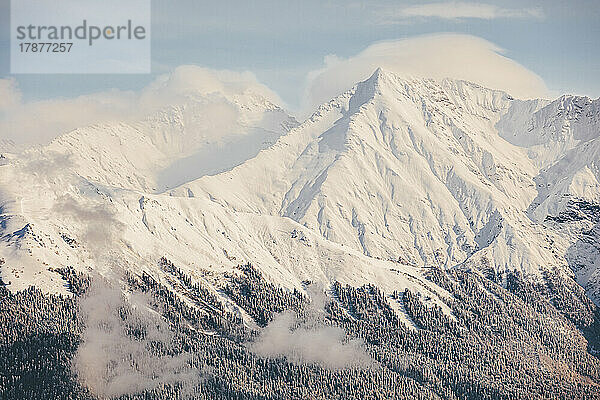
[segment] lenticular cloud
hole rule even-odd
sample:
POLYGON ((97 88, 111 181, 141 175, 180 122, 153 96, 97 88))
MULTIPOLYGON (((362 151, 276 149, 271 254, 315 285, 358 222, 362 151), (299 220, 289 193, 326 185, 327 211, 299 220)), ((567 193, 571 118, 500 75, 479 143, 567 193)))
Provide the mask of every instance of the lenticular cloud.
POLYGON ((326 56, 324 68, 310 73, 307 81, 305 106, 312 108, 332 98, 346 90, 356 82, 367 79, 378 66, 402 76, 442 79, 447 78, 467 80, 489 88, 503 90, 515 97, 523 99, 545 97, 549 95, 549 91, 541 78, 518 63, 502 55, 503 50, 492 43, 474 36, 457 34, 437 34, 416 37, 407 39, 381 42, 370 46, 355 56, 345 59, 334 56, 326 56))

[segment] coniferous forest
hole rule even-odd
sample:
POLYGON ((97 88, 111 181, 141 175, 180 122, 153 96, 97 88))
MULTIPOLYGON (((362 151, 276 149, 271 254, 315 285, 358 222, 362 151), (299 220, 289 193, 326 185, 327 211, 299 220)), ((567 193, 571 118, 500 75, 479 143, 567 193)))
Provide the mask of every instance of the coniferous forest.
MULTIPOLYGON (((385 293, 373 285, 353 287, 335 282, 326 290, 318 319, 306 291, 282 289, 268 282, 252 264, 240 265, 237 272, 227 275, 218 293, 182 272, 177 266, 163 258, 159 264, 165 276, 160 282, 148 274, 123 276, 123 290, 111 292, 113 296, 142 296, 157 322, 148 322, 132 300, 113 298, 117 305, 116 319, 103 322, 124 327, 122 335, 146 357, 112 361, 125 363, 128 370, 144 370, 143 362, 177 363, 172 367, 179 371, 168 379, 150 377, 151 384, 137 392, 112 390, 108 385, 99 393, 90 390, 76 368, 77 351, 87 338, 82 304, 93 295, 94 279, 68 268, 58 270, 73 296, 46 295, 34 288, 12 294, 4 285, 0 286, 0 399, 83 399, 106 398, 135 399, 565 399, 600 399, 599 312, 578 286, 569 284, 556 273, 548 270, 544 283, 534 284, 514 272, 503 277, 485 276, 473 271, 429 269, 428 279, 454 295, 448 301, 449 314, 412 291, 385 293), (343 329, 345 341, 358 341, 369 361, 362 364, 333 367, 317 362, 298 362, 285 356, 265 356, 253 351, 252 343, 260 339, 260 331, 286 312, 293 316, 291 330, 303 326, 343 329), (401 307, 409 323, 400 320, 392 305, 401 307)), ((304 288, 314 286, 307 281, 304 288)))

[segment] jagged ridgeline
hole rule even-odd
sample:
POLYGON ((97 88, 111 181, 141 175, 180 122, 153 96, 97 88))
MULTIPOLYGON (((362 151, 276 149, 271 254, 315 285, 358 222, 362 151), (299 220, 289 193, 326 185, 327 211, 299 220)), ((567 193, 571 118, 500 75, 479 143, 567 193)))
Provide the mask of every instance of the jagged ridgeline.
MULTIPOLYGON (((598 311, 580 290, 564 287, 567 283, 551 273, 543 287, 534 287, 517 274, 508 274, 506 288, 472 271, 430 269, 427 278, 454 294, 448 305, 452 312, 450 316, 437 306, 428 306, 420 294, 409 291, 385 293, 373 285, 353 287, 334 282, 328 290, 324 308, 324 324, 341 327, 349 339, 360 338, 373 361, 370 366, 332 369, 319 364, 289 362, 285 357, 262 358, 252 352, 249 345, 280 311, 289 311, 301 316, 310 301, 306 293, 283 289, 270 283, 250 264, 240 266, 216 291, 193 279, 164 258, 160 263, 165 276, 160 282, 147 274, 128 274, 124 279, 127 292, 148 295, 150 305, 168 325, 173 335, 168 346, 153 346, 151 340, 146 342, 150 353, 188 353, 187 366, 197 373, 191 382, 161 384, 142 392, 116 396, 121 399, 367 399, 600 399, 600 364, 597 341, 600 336, 598 311), (230 304, 226 306, 222 298, 229 298, 257 323, 249 324, 230 304), (394 302, 405 310, 410 324, 401 321, 392 306, 394 302)), ((90 285, 89 277, 67 268, 58 270, 74 296, 45 295, 35 288, 13 293, 0 285, 0 399, 94 399, 94 394, 81 384, 72 367, 72 361, 82 340, 83 325, 79 305, 90 285)), ((132 329, 127 332, 134 340, 146 333, 132 329)), ((119 311, 124 319, 128 312, 124 309, 119 311)))

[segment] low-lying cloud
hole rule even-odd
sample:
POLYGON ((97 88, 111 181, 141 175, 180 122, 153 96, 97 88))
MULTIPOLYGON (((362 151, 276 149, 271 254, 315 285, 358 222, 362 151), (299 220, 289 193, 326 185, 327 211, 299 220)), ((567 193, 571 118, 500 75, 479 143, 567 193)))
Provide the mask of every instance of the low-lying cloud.
POLYGON ((93 281, 85 297, 81 300, 80 305, 85 325, 81 343, 73 361, 74 370, 83 384, 94 394, 102 398, 110 398, 150 390, 166 384, 176 385, 185 390, 199 380, 198 372, 188 366, 189 354, 169 354, 168 350, 172 347, 173 335, 168 325, 161 316, 148 307, 150 299, 140 293, 130 293, 126 298, 120 288, 97 276, 93 281))
POLYGON ((83 243, 94 259, 101 262, 112 262, 107 257, 108 251, 119 241, 118 232, 122 231, 125 225, 117 219, 113 210, 105 203, 91 201, 84 205, 77 201, 71 195, 64 195, 56 200, 53 210, 60 215, 70 218, 78 224, 74 225, 84 228, 80 233, 79 241, 83 243))
POLYGON ((294 313, 289 311, 277 314, 274 318, 261 332, 259 338, 249 345, 250 350, 261 357, 272 358, 284 357, 290 362, 297 364, 315 363, 331 369, 354 368, 366 368, 372 364, 372 360, 366 352, 362 340, 358 339, 348 339, 343 329, 325 324, 323 307, 325 299, 322 293, 312 289, 311 294, 312 301, 306 310, 303 318, 298 318, 294 313))
POLYGON ((121 240, 120 234, 124 227, 109 204, 94 200, 78 201, 68 194, 56 199, 54 210, 57 214, 74 221, 82 228, 77 238, 84 246, 96 264, 102 267, 104 274, 94 273, 87 291, 79 303, 80 315, 83 327, 82 339, 72 363, 73 369, 80 380, 93 394, 101 398, 112 398, 158 388, 163 385, 175 385, 184 394, 200 380, 200 372, 189 365, 190 354, 174 351, 174 336, 170 326, 162 316, 149 295, 124 288, 125 262, 115 245, 121 240))

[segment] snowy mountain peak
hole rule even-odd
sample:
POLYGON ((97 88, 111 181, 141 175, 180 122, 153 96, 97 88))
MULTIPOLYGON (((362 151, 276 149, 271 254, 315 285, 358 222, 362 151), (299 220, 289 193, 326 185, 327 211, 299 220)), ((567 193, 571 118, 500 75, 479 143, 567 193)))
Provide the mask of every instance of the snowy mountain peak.
POLYGON ((354 92, 349 102, 349 113, 354 113, 365 103, 372 100, 377 92, 378 93, 383 85, 384 73, 382 69, 378 68, 368 79, 357 84, 354 90, 354 92))
POLYGON ((494 124, 511 103, 508 95, 465 82, 448 80, 440 82, 424 79, 403 79, 379 68, 371 77, 337 99, 340 108, 330 107, 281 138, 276 145, 232 171, 187 184, 172 194, 185 196, 189 191, 241 211, 266 213, 290 218, 319 233, 328 240, 346 245, 369 256, 415 264, 451 266, 463 263, 479 252, 493 269, 506 270, 514 262, 513 257, 529 259, 520 266, 534 273, 536 263, 561 264, 550 254, 530 256, 525 244, 530 222, 525 215, 518 217, 519 211, 526 209, 535 192, 532 188, 535 169, 526 159, 514 170, 521 153, 494 134, 494 124), (504 249, 506 240, 523 242, 515 256, 504 249), (258 188, 267 188, 267 195, 258 188), (280 166, 271 171, 272 164, 280 166))
MULTIPOLYGON (((61 238, 63 234, 79 243, 87 238, 81 216, 63 215, 66 187, 69 201, 81 208, 107 206, 103 213, 127 227, 115 237, 132 264, 149 262, 159 254, 184 263, 200 262, 219 271, 249 260, 283 285, 298 286, 302 279, 365 281, 365 270, 403 266, 471 267, 500 278, 515 269, 537 278, 552 267, 569 274, 568 248, 575 239, 546 226, 546 215, 559 215, 569 194, 594 202, 598 191, 597 145, 597 102, 567 96, 552 102, 514 100, 510 95, 465 81, 404 78, 379 68, 367 79, 321 107, 301 125, 268 99, 246 91, 225 96, 203 96, 161 111, 141 122, 84 128, 63 136, 42 150, 31 151, 3 166, 2 194, 14 221, 32 223, 39 238, 50 237, 58 245, 49 256, 61 264, 88 257, 61 238), (41 183, 35 165, 60 165, 65 168, 41 183), (562 142, 555 137, 558 125, 570 139, 562 142), (577 161, 569 163, 575 149, 583 151, 577 161), (23 183, 18 188, 10 184, 15 176, 23 183)), ((390 276, 382 272, 376 279, 383 284, 390 276)))

